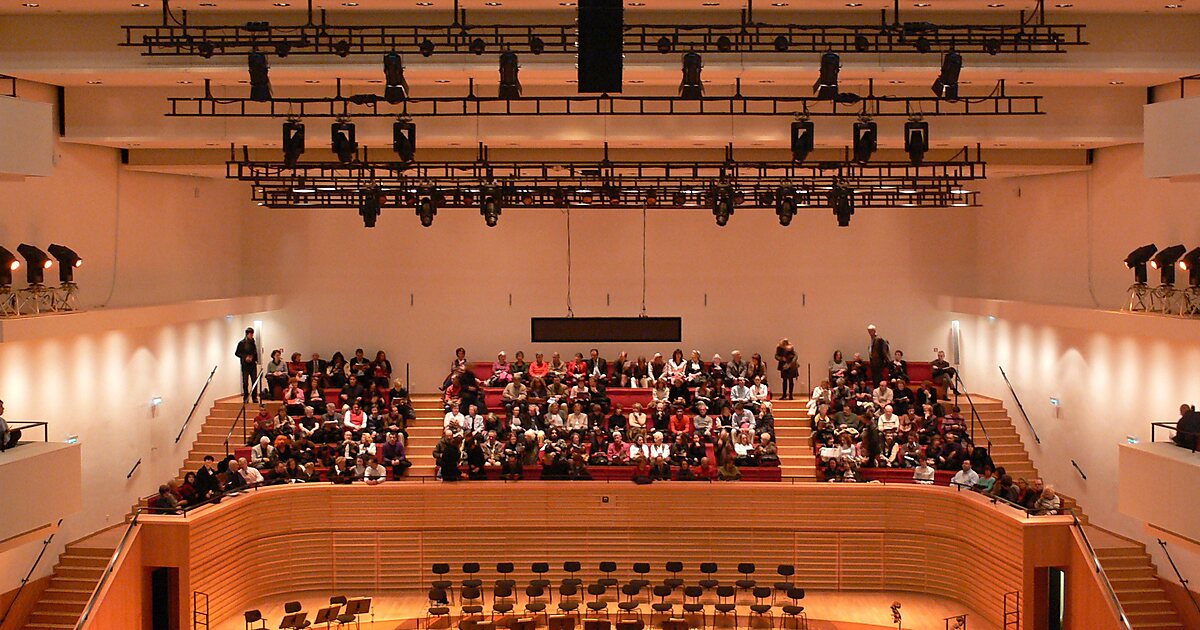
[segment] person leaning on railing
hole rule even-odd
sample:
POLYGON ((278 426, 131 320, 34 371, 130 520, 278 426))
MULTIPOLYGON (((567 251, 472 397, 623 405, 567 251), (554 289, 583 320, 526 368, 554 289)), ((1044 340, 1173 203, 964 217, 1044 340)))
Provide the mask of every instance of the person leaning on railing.
MULTIPOLYGON (((1200 412, 1197 412, 1194 406, 1184 403, 1180 408, 1180 417, 1176 425, 1176 433, 1171 439, 1180 447, 1196 450, 1200 441, 1200 412)), ((2 404, 0 404, 0 413, 3 409, 2 404)))

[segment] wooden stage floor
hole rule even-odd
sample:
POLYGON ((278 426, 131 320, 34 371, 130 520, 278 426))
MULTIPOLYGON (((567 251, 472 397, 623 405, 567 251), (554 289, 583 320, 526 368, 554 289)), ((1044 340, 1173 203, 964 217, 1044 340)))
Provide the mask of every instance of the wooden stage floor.
MULTIPOLYGON (((896 601, 902 602, 903 630, 946 630, 945 618, 966 613, 969 617, 967 630, 1000 630, 998 625, 988 622, 979 614, 957 603, 936 597, 914 593, 808 591, 802 603, 809 614, 809 630, 895 630, 897 626, 891 622, 890 605, 896 601)), ((373 598, 374 623, 369 615, 362 617, 362 630, 416 630, 418 620, 422 619, 427 605, 424 593, 393 593, 373 598)), ((327 603, 330 594, 321 590, 296 594, 286 599, 300 601, 312 621, 319 606, 327 603)), ((258 602, 254 605, 266 616, 268 628, 277 629, 282 618, 284 599, 258 602)), ((240 614, 232 619, 214 620, 213 630, 245 630, 244 620, 240 614)), ((748 605, 741 605, 738 612, 742 628, 747 628, 748 605)), ((725 622, 718 620, 718 629, 732 630, 732 620, 725 622)), ((775 627, 780 629, 781 617, 777 606, 775 611, 775 627)), ((767 623, 756 619, 752 628, 767 628, 767 623)), ((490 610, 490 594, 486 594, 485 610, 490 610)), ((644 616, 649 614, 649 604, 641 605, 644 616)), ((445 623, 434 623, 434 630, 447 627, 445 623)), ((710 605, 708 609, 710 627, 713 622, 710 605)), ((544 625, 539 616, 539 630, 546 630, 544 625)), ((615 612, 615 604, 610 603, 609 610, 615 612)), ((655 617, 655 627, 659 626, 659 618, 655 617)), ((346 593, 353 598, 361 594, 346 593)), ((787 629, 794 628, 789 619, 787 629)), ((517 610, 521 610, 523 603, 518 603, 517 610)), ((457 612, 457 602, 451 610, 457 612)))

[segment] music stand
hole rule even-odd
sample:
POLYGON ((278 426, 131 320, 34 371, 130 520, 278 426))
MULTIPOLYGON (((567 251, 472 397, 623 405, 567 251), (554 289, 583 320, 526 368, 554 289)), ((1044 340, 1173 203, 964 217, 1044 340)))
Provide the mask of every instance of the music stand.
POLYGON ((612 626, 610 621, 605 619, 584 619, 584 630, 611 630, 612 626))
POLYGON ((355 598, 347 601, 345 613, 354 616, 357 629, 361 627, 358 616, 366 614, 371 611, 371 598, 355 598))
POLYGON ((280 629, 283 630, 304 628, 307 615, 307 612, 299 612, 287 615, 286 615, 281 622, 280 629))
POLYGON ((331 627, 332 622, 336 621, 339 612, 341 608, 341 604, 333 604, 319 609, 313 624, 325 623, 327 628, 331 627))
POLYGON ((685 619, 673 618, 662 621, 662 626, 663 630, 689 630, 688 622, 685 619))
POLYGON ((574 630, 576 623, 576 619, 574 616, 562 615, 552 615, 549 617, 548 626, 549 630, 574 630))
POLYGON ((530 617, 522 617, 516 619, 510 623, 509 630, 536 630, 536 618, 530 617))

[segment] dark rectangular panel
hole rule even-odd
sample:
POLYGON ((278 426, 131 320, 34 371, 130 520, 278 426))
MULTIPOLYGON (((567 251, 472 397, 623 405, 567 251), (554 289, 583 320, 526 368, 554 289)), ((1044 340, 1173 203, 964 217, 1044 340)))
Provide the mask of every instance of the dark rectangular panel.
POLYGON ((682 337, 682 325, 680 317, 533 317, 531 321, 531 342, 680 342, 682 337))
POLYGON ((623 9, 622 0, 580 0, 578 10, 578 92, 583 93, 620 93, 622 89, 623 47, 623 9))

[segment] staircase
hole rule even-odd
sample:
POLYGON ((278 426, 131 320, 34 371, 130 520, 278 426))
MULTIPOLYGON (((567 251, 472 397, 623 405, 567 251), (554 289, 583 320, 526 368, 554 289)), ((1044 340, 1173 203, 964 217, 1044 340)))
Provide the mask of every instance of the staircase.
POLYGON ((28 630, 73 630, 87 603, 100 580, 102 574, 116 548, 123 527, 118 526, 69 544, 64 551, 54 569, 54 574, 33 610, 24 628, 28 630))
MULTIPOLYGON (((199 432, 177 477, 181 482, 186 472, 198 470, 202 464, 204 456, 211 455, 219 462, 225 455, 225 438, 236 419, 238 425, 229 441, 230 454, 235 449, 244 445, 241 423, 237 418, 242 408, 241 396, 230 396, 216 400, 199 432)), ((258 404, 251 403, 246 406, 248 417, 246 421, 248 430, 253 431, 253 418, 258 414, 258 404)), ((275 414, 282 403, 278 401, 265 401, 269 412, 275 414)))
POLYGON ((811 429, 807 411, 807 396, 793 400, 772 400, 772 412, 775 418, 775 437, 779 453, 782 477, 797 477, 804 481, 816 481, 816 460, 811 439, 811 429))
POLYGON ((443 405, 440 394, 415 394, 410 397, 417 419, 409 424, 408 431, 409 435, 405 453, 412 464, 406 474, 411 477, 433 477, 436 472, 436 467, 432 454, 433 448, 442 437, 444 416, 443 405))

